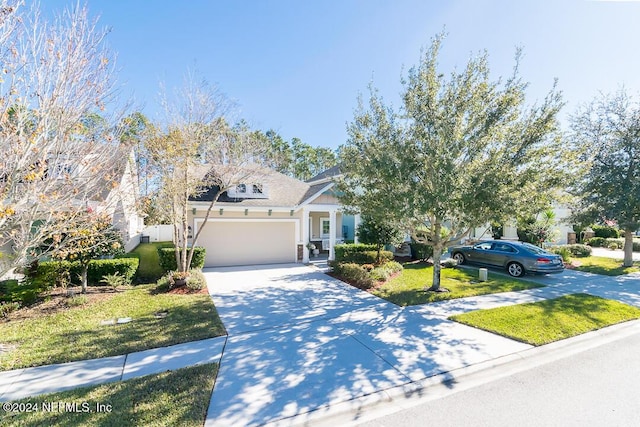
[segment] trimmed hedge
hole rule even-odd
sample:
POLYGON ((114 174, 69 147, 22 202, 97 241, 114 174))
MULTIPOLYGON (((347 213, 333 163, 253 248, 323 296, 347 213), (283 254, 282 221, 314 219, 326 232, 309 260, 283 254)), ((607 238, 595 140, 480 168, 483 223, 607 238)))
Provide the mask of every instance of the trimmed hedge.
MULTIPOLYGON (((159 263, 161 267, 165 272, 178 270, 175 256, 175 248, 172 247, 168 248, 159 247, 158 249, 159 263)), ((206 251, 204 247, 195 246, 190 269, 201 269, 204 267, 206 251)))
MULTIPOLYGON (((80 285, 81 266, 79 262, 57 261, 44 261, 37 264, 37 271, 30 273, 30 279, 32 283, 42 284, 41 289, 52 286, 61 287, 72 285, 80 285)), ((118 273, 121 277, 125 278, 127 284, 131 283, 137 270, 139 262, 138 258, 120 258, 116 259, 107 259, 91 260, 88 265, 87 280, 89 285, 98 285, 105 275, 118 273)))
POLYGON ((418 242, 411 242, 410 244, 411 252, 411 256, 413 260, 426 260, 433 255, 433 247, 427 244, 418 242))
MULTIPOLYGON (((335 258, 336 262, 341 263, 372 264, 377 263, 377 259, 378 253, 376 249, 376 245, 370 244, 341 244, 335 246, 335 258)), ((381 264, 386 262, 393 261, 394 257, 392 252, 384 250, 380 251, 381 264)))
MULTIPOLYGON (((624 249, 624 238, 610 238, 594 237, 587 240, 586 244, 592 247, 601 247, 610 248, 614 244, 620 249, 624 249)), ((633 243, 633 252, 640 252, 640 240, 634 238, 633 243)))
POLYGON ((104 276, 108 275, 117 274, 124 278, 126 284, 131 284, 136 273, 139 263, 139 258, 121 258, 117 259, 102 259, 89 261, 87 276, 88 283, 93 284, 100 284, 104 276))

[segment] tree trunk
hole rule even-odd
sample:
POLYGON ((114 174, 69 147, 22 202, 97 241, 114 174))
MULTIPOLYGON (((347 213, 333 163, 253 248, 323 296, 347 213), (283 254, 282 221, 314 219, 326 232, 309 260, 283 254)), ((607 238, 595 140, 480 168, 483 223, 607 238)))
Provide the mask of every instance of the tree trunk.
POLYGON ((431 240, 434 242, 433 249, 433 275, 432 286, 427 290, 429 291, 438 292, 440 289, 440 279, 441 267, 440 263, 442 248, 441 226, 440 222, 436 221, 434 228, 434 232, 431 240))
POLYGON ((81 293, 86 294, 87 290, 88 274, 88 263, 84 263, 82 264, 81 277, 81 285, 82 289, 81 293))
POLYGON ((376 263, 379 265, 381 262, 381 250, 382 246, 379 242, 377 245, 377 250, 376 263))
POLYGON ((633 230, 629 229, 624 230, 625 235, 624 254, 624 258, 623 267, 631 267, 633 264, 633 230))

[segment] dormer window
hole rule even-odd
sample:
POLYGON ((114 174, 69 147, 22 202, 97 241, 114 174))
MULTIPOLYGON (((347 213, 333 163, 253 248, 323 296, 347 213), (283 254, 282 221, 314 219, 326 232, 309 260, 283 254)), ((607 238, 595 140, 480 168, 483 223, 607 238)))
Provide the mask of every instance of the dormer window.
POLYGON ((231 197, 241 199, 268 199, 268 190, 266 186, 262 184, 239 184, 232 188, 227 191, 228 196, 231 197))

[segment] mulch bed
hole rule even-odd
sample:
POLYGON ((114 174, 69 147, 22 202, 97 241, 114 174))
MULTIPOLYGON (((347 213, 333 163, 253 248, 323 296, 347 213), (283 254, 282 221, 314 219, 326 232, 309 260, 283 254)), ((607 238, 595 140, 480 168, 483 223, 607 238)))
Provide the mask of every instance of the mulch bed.
POLYGON ((206 287, 202 289, 198 290, 192 290, 185 286, 180 286, 182 287, 177 287, 170 290, 166 293, 173 294, 181 295, 190 294, 208 294, 208 290, 206 287))

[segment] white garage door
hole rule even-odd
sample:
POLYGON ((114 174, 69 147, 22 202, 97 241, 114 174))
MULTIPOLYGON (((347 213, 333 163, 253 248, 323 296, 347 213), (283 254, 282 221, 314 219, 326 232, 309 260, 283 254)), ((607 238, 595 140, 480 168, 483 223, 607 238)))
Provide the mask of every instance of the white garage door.
POLYGON ((243 221, 239 222, 209 221, 198 240, 198 245, 206 248, 205 267, 229 266, 259 264, 290 263, 296 261, 295 223, 290 221, 284 222, 253 222, 243 221))

